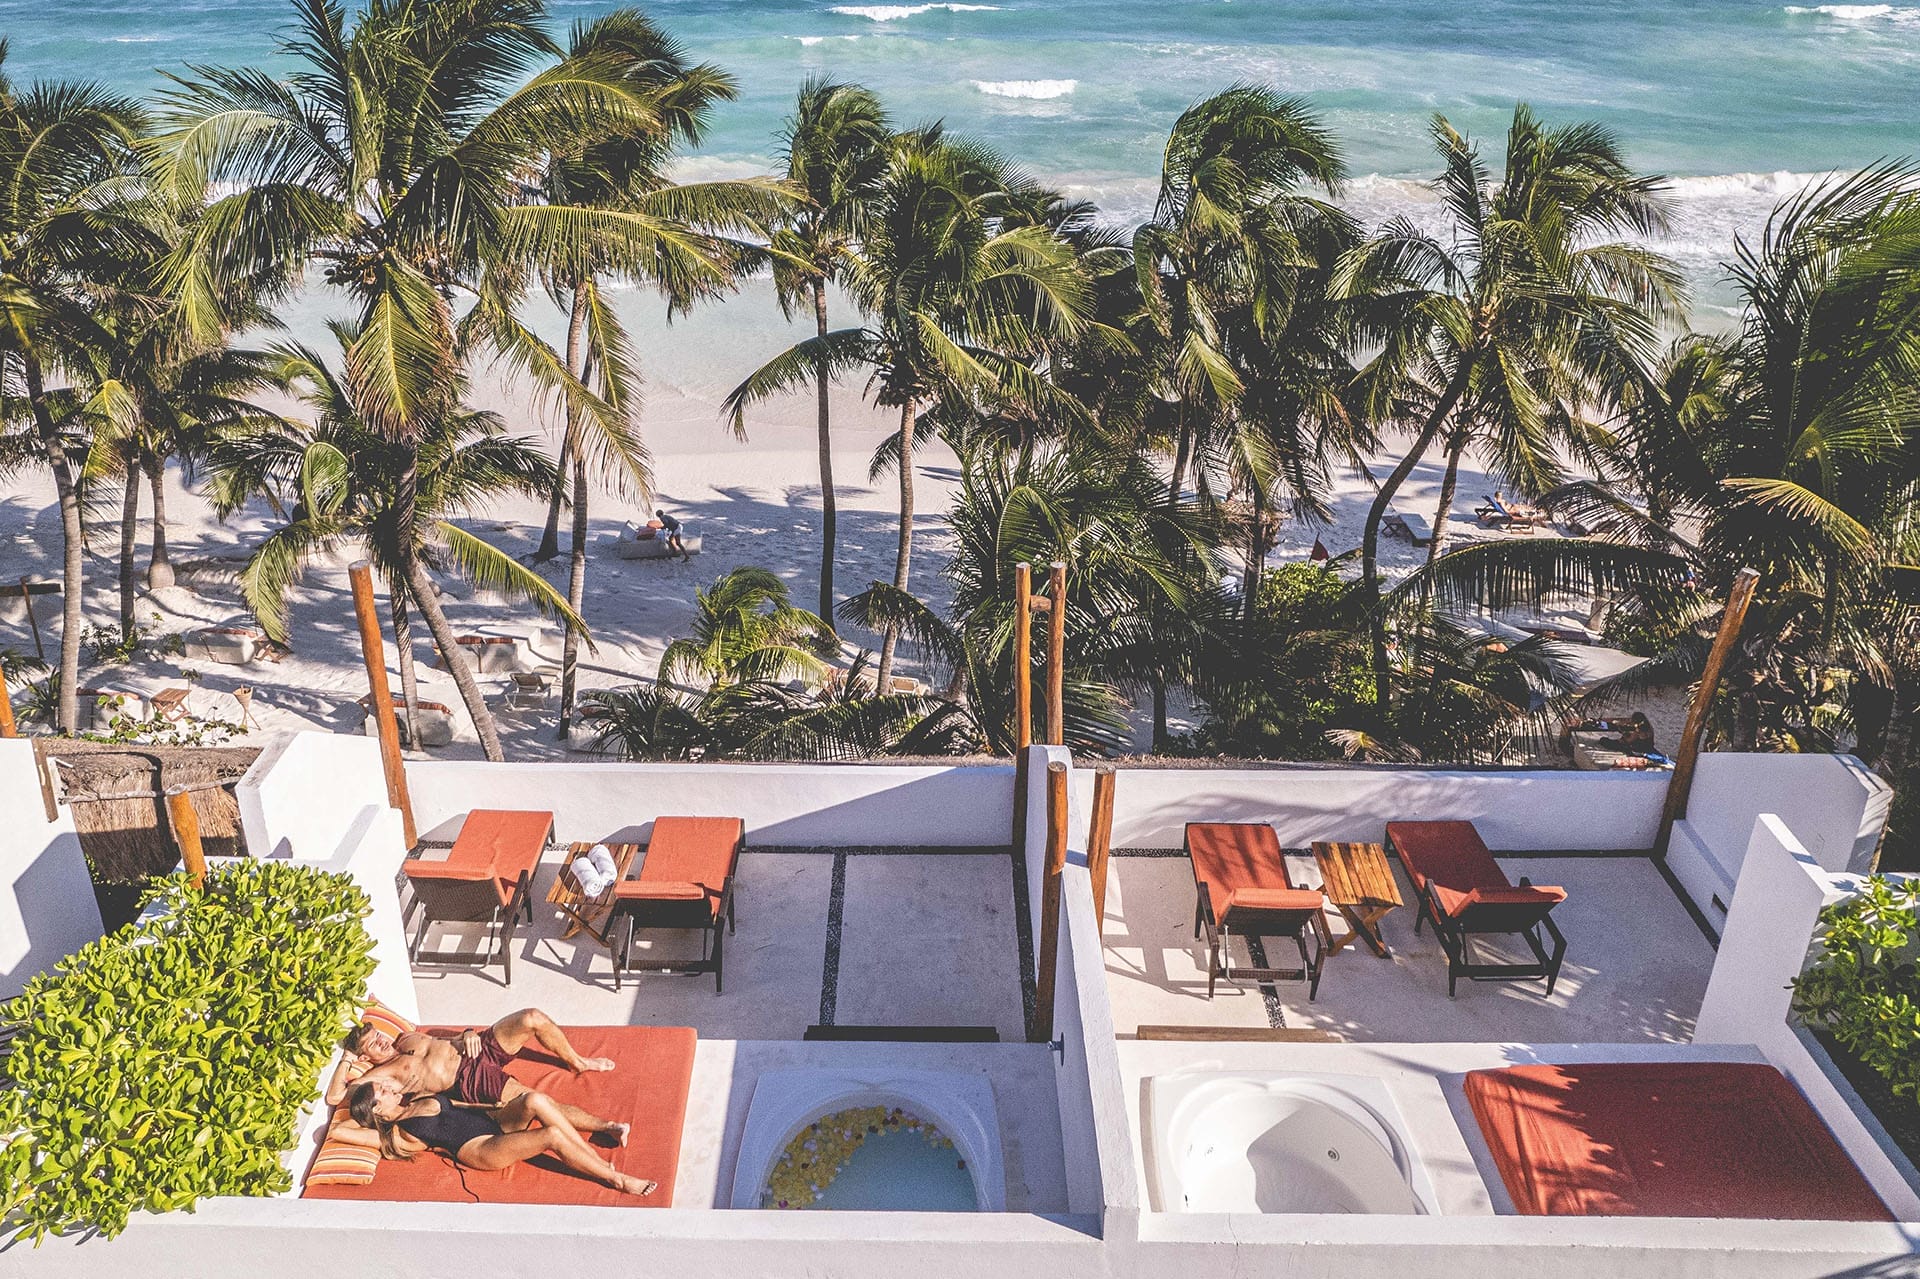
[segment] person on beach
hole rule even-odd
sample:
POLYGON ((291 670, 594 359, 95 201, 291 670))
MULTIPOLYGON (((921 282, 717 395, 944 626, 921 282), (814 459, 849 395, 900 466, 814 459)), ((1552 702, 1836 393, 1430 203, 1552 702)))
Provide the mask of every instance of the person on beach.
POLYGON ((655 516, 666 535, 666 543, 669 554, 678 553, 683 563, 690 562, 690 555, 685 546, 682 536, 682 523, 664 511, 656 509, 655 516))
MULTIPOLYGON (((349 1032, 343 1044, 347 1053, 327 1086, 326 1102, 338 1106, 348 1095, 360 1067, 359 1082, 390 1081, 408 1098, 447 1093, 459 1102, 500 1112, 533 1091, 504 1072, 507 1061, 531 1045, 557 1058, 577 1074, 613 1070, 615 1063, 609 1058, 587 1058, 578 1053, 549 1015, 531 1007, 508 1015, 485 1029, 467 1029, 449 1038, 413 1030, 394 1037, 364 1021, 349 1032)), ((601 1119, 573 1105, 554 1103, 571 1126, 624 1144, 628 1125, 601 1119)))
POLYGON ((349 1092, 349 1111, 354 1125, 339 1132, 345 1140, 378 1148, 384 1158, 406 1160, 427 1149, 441 1152, 463 1167, 495 1172, 542 1155, 552 1155, 571 1170, 628 1195, 647 1196, 657 1190, 657 1182, 628 1175, 613 1166, 580 1136, 558 1104, 541 1092, 524 1090, 509 1104, 490 1111, 463 1106, 448 1092, 409 1096, 391 1078, 366 1078, 349 1092))

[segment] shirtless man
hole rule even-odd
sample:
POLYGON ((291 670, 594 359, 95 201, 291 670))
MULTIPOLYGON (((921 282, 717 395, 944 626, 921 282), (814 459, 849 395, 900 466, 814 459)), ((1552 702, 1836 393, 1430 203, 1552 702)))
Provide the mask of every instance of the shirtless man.
MULTIPOLYGON (((355 1083, 387 1079, 406 1097, 450 1093, 456 1101, 499 1113, 533 1090, 504 1073, 505 1062, 531 1044, 559 1059, 576 1073, 610 1071, 616 1065, 611 1059, 582 1057, 548 1015, 537 1009, 525 1009, 506 1016, 484 1030, 466 1029, 449 1038, 413 1031, 394 1037, 368 1024, 357 1025, 343 1041, 348 1053, 327 1085, 326 1100, 329 1105, 341 1105, 355 1083), (355 1058, 371 1066, 357 1080, 352 1075, 355 1058)), ((624 1145, 630 1125, 603 1120, 571 1104, 555 1103, 571 1125, 617 1146, 624 1145)))

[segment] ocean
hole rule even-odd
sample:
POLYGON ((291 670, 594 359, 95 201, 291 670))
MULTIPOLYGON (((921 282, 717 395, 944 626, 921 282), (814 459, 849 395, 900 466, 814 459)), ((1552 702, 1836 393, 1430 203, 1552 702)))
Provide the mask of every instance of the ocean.
MULTIPOLYGON (((1920 8, 1888 4, 1784 5, 1768 0, 1348 0, 1005 0, 1001 3, 828 4, 825 0, 659 0, 644 7, 694 50, 737 76, 742 98, 717 113, 709 140, 685 167, 695 177, 761 172, 770 164, 777 129, 802 78, 819 72, 864 82, 880 92, 902 124, 938 118, 987 140, 1043 178, 1099 205, 1110 220, 1131 223, 1151 209, 1161 144, 1174 117, 1193 100, 1236 81, 1264 82, 1313 102, 1343 141, 1354 178, 1343 198, 1366 219, 1431 213, 1429 120, 1437 111, 1480 139, 1496 169, 1502 133, 1515 101, 1528 101, 1550 120, 1598 119, 1619 132, 1635 165, 1672 176, 1678 216, 1667 249, 1694 282, 1696 321, 1709 326, 1730 316, 1723 266, 1737 235, 1756 236, 1774 204, 1818 175, 1920 151, 1920 8)), ((279 64, 274 45, 291 13, 279 0, 74 4, 2 0, 0 18, 14 78, 87 77, 140 93, 161 87, 160 70, 191 62, 279 64)), ((613 7, 598 0, 557 0, 556 28, 613 7)))

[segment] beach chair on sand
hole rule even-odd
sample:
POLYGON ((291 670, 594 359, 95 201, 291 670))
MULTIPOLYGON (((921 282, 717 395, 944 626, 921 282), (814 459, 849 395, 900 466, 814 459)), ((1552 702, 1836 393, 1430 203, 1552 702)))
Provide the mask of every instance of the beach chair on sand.
POLYGON ((1475 516, 1484 527, 1498 528, 1510 533, 1532 535, 1541 521, 1535 515, 1524 513, 1497 495, 1486 497, 1486 504, 1475 509, 1475 516))
POLYGON ((744 821, 740 818, 665 816, 656 818, 638 878, 622 880, 613 887, 612 915, 606 930, 619 943, 615 959, 615 988, 620 988, 622 974, 634 966, 634 939, 640 929, 695 930, 702 934, 702 958, 680 963, 641 962, 640 969, 714 974, 716 994, 723 992, 724 937, 734 931, 734 881, 744 844, 744 821))
POLYGON ((1567 895, 1563 888, 1534 886, 1525 878, 1515 887, 1469 821, 1410 821, 1387 823, 1387 839, 1407 871, 1418 898, 1415 931, 1417 935, 1423 919, 1431 921, 1448 959, 1450 998, 1455 994, 1460 977, 1478 981, 1545 979, 1547 995, 1551 996, 1566 949, 1566 940, 1551 918, 1552 911, 1567 895), (1471 938, 1486 935, 1520 936, 1536 959, 1534 963, 1483 963, 1474 961, 1471 938))
POLYGON ((1319 889, 1298 889, 1291 882, 1277 836, 1270 825, 1240 823, 1188 823, 1185 828, 1185 843, 1196 885, 1195 937, 1206 934, 1208 946, 1208 998, 1212 998, 1218 978, 1248 977, 1257 981, 1307 980, 1310 1000, 1315 999, 1327 943, 1324 920, 1325 896, 1319 889), (1262 967, 1234 968, 1230 940, 1236 932, 1253 944, 1256 938, 1292 938, 1298 949, 1302 966, 1296 970, 1262 967))
POLYGON ((504 983, 511 984, 511 950, 514 933, 521 918, 532 923, 531 881, 554 827, 552 812, 474 810, 467 815, 458 837, 444 859, 411 856, 401 867, 413 895, 402 924, 415 928, 408 954, 414 965, 486 967, 495 962, 502 963, 504 983), (492 943, 484 936, 479 950, 422 952, 429 930, 437 923, 482 924, 492 943))
POLYGON ((1390 508, 1386 519, 1401 531, 1415 547, 1424 547, 1430 545, 1434 535, 1430 523, 1419 513, 1403 512, 1390 508))

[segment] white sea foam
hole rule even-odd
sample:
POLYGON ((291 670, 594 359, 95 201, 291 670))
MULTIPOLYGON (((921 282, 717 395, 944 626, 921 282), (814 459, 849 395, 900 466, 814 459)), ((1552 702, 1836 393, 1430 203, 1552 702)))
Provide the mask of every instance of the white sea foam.
POLYGON ((816 35, 790 35, 783 38, 788 40, 795 41, 804 47, 813 47, 830 40, 835 41, 857 41, 863 38, 860 34, 843 34, 830 36, 816 35))
POLYGON ((1077 89, 1078 81, 1074 79, 1037 79, 1039 80, 972 81, 980 93, 991 96, 1019 99, 1045 100, 1055 99, 1071 95, 1077 89))
POLYGON ((1896 6, 1891 4, 1828 4, 1813 6, 1789 5, 1784 8, 1785 13, 1797 15, 1816 15, 1848 22, 1860 22, 1887 19, 1899 22, 1912 22, 1920 19, 1920 9, 1896 6))
POLYGON ((145 34, 128 36, 108 37, 108 42, 119 44, 139 44, 169 42, 177 38, 171 35, 163 34, 145 34))
POLYGON ((830 7, 829 12, 846 16, 860 17, 879 23, 901 20, 937 10, 952 12, 998 11, 1002 6, 997 5, 958 3, 925 3, 908 5, 844 5, 830 7))

